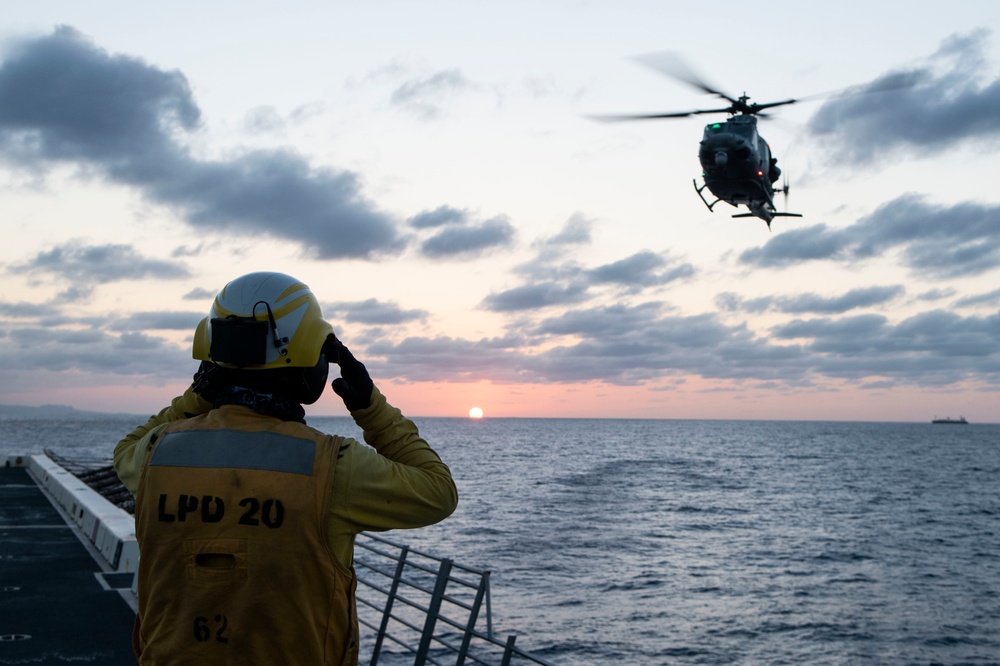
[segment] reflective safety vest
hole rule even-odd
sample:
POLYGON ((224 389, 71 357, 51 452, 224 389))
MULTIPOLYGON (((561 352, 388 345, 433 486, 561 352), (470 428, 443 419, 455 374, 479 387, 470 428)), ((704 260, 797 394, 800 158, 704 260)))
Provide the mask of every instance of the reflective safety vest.
POLYGON ((224 406, 203 415, 170 424, 154 444, 136 494, 136 534, 140 549, 137 615, 133 641, 140 664, 156 665, 293 664, 357 664, 358 628, 355 604, 355 573, 337 561, 329 547, 325 527, 338 449, 344 439, 327 435, 299 423, 281 421, 238 406, 224 406))

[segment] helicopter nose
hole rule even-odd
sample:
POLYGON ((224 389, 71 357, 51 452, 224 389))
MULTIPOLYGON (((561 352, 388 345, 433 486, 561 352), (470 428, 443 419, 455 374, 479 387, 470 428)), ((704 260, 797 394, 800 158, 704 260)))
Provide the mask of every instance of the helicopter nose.
POLYGON ((728 153, 724 151, 717 151, 715 154, 715 162, 716 166, 721 168, 726 166, 728 162, 728 153))

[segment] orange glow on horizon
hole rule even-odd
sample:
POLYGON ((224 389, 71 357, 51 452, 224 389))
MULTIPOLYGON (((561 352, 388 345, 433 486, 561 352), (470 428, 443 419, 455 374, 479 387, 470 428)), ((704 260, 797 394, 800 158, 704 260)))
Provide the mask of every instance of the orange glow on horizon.
MULTIPOLYGON (((473 417, 468 404, 489 405, 490 418, 599 418, 902 421, 922 422, 945 412, 962 413, 974 423, 1000 423, 993 393, 982 391, 963 394, 959 405, 951 392, 910 387, 876 390, 834 385, 795 390, 756 388, 689 376, 661 386, 618 386, 598 383, 580 384, 493 384, 485 381, 472 383, 399 383, 375 380, 390 403, 410 418, 433 417, 473 417)), ((187 388, 187 384, 123 383, 120 377, 111 377, 104 386, 89 376, 68 374, 59 389, 22 389, 0 394, 0 404, 33 406, 44 405, 67 405, 81 410, 138 415, 141 421, 166 406, 187 388)), ((345 416, 349 415, 340 398, 328 389, 316 404, 306 407, 307 416, 345 416)))

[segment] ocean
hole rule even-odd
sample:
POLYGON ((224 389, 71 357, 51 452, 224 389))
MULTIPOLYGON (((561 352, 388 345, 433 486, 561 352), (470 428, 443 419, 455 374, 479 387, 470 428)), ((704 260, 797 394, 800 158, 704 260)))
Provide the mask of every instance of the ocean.
MULTIPOLYGON (((460 492, 460 507, 450 519, 427 529, 389 533, 391 539, 471 567, 491 570, 494 629, 502 636, 516 632, 518 646, 560 665, 623 664, 1000 664, 1000 425, 949 426, 926 423, 878 423, 572 419, 483 419, 415 418, 422 432, 452 469, 460 492)), ((50 448, 72 459, 109 459, 115 443, 138 420, 111 416, 106 419, 0 420, 0 457, 50 448)), ((311 418, 310 425, 329 432, 361 436, 349 418, 311 418)))

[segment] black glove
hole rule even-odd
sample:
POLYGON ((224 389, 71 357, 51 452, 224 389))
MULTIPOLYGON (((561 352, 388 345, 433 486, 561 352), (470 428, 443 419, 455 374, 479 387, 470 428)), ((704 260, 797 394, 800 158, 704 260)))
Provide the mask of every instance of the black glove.
POLYGON ((202 361, 197 371, 193 377, 192 388, 193 392, 209 402, 214 402, 219 391, 225 384, 222 377, 223 372, 220 368, 210 361, 202 361))
POLYGON ((370 406, 374 384, 368 372, 363 364, 355 358, 348 348, 335 337, 331 335, 327 339, 323 347, 323 352, 329 362, 338 364, 341 371, 341 377, 333 380, 332 388, 335 393, 342 398, 347 408, 351 411, 364 409, 370 406))

